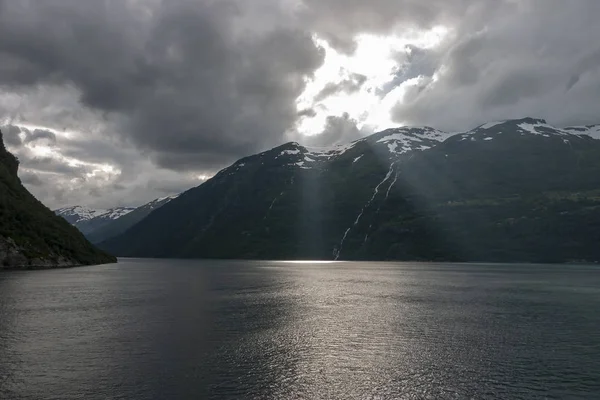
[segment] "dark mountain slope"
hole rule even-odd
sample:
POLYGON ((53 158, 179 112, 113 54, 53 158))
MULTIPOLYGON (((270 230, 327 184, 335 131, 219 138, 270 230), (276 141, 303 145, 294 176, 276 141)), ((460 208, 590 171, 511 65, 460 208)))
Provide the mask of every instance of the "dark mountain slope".
POLYGON ((22 185, 17 175, 18 167, 18 160, 5 149, 0 132, 0 269, 7 268, 23 268, 69 266, 115 262, 115 258, 99 250, 89 243, 79 231, 62 218, 58 217, 30 194, 22 185))
POLYGON ((597 244, 600 237, 600 141, 584 135, 571 135, 560 130, 550 131, 544 121, 522 120, 507 122, 490 128, 452 137, 435 148, 417 155, 396 171, 398 179, 389 197, 377 213, 368 217, 376 228, 363 245, 357 245, 357 238, 364 237, 365 227, 357 227, 351 236, 349 250, 342 255, 347 258, 421 259, 439 258, 472 261, 509 261, 558 262, 600 259, 600 249, 597 244), (536 126, 539 132, 535 133, 522 127, 536 126))
POLYGON ((121 236, 102 244, 119 255, 166 257, 317 259, 368 259, 486 261, 539 261, 600 260, 600 250, 596 246, 600 233, 597 222, 600 203, 600 142, 580 131, 555 129, 541 120, 523 119, 484 125, 466 133, 451 135, 428 128, 405 128, 385 131, 345 146, 332 149, 311 149, 292 143, 240 160, 202 185, 189 191, 152 214, 121 236))

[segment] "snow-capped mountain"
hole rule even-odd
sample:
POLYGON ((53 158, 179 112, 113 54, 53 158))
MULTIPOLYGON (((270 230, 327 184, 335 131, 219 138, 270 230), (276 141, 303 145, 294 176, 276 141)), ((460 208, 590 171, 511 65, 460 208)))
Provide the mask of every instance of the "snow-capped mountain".
POLYGON ((123 232, 147 216, 154 210, 166 204, 172 200, 178 197, 178 195, 173 195, 155 199, 150 202, 139 207, 119 207, 108 209, 93 209, 81 206, 75 206, 58 209, 54 212, 76 227, 93 243, 98 243, 123 232))
POLYGON ((286 166, 304 169, 321 169, 336 161, 348 159, 349 155, 356 154, 351 163, 360 162, 363 156, 363 152, 367 149, 388 160, 393 161, 402 155, 410 152, 428 150, 455 134, 441 131, 428 127, 400 127, 386 130, 352 142, 348 144, 325 147, 316 147, 304 146, 296 142, 291 142, 251 157, 245 157, 219 173, 234 174, 249 165, 249 160, 260 161, 262 166, 267 159, 269 163, 273 162, 280 166, 286 166))
POLYGON ((92 243, 99 243, 105 240, 109 239, 122 233, 148 216, 153 211, 163 206, 179 196, 180 195, 172 195, 174 196, 169 196, 158 198, 127 213, 105 224, 90 232, 86 235, 92 243))
POLYGON ((541 119, 524 118, 484 124, 467 132, 448 133, 425 127, 389 129, 345 145, 322 148, 308 147, 292 142, 237 161, 204 183, 158 209, 122 234, 103 243, 102 247, 120 256, 291 259, 366 259, 494 261, 562 261, 574 259, 598 260, 600 255, 596 240, 600 235, 600 225, 591 222, 600 220, 600 140, 596 140, 599 125, 556 129, 541 119))
POLYGON ((55 210, 55 214, 56 214, 66 219, 73 224, 80 222, 88 221, 96 218, 100 218, 113 220, 127 214, 135 209, 131 207, 120 207, 108 209, 94 209, 83 206, 73 206, 71 207, 67 207, 55 210))
POLYGON ((103 214, 108 210, 102 209, 93 209, 88 207, 80 206, 72 206, 58 209, 54 211, 56 215, 60 216, 67 220, 70 224, 75 224, 79 222, 87 221, 103 214))
POLYGON ((111 221, 113 221, 135 210, 133 207, 120 207, 108 209, 94 209, 82 206, 73 206, 54 210, 55 214, 62 217, 70 223, 79 229, 82 233, 87 234, 111 221))

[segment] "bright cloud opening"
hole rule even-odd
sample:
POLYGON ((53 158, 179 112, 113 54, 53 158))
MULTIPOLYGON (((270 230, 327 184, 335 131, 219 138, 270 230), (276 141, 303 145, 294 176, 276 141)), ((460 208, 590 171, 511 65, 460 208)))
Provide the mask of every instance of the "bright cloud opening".
POLYGON ((302 118, 297 128, 301 134, 312 135, 322 132, 326 123, 327 116, 340 116, 345 113, 358 122, 358 129, 366 125, 376 130, 386 128, 393 124, 390 118, 390 109, 403 98, 408 86, 418 84, 421 80, 413 78, 401 83, 382 97, 379 93, 384 86, 394 80, 398 65, 397 54, 403 52, 411 52, 409 46, 415 46, 422 49, 429 49, 440 45, 449 32, 447 28, 439 26, 427 31, 412 31, 399 36, 380 36, 364 34, 356 38, 357 47, 355 53, 350 56, 337 52, 327 41, 315 36, 314 39, 317 44, 325 49, 325 60, 323 65, 315 74, 313 79, 307 82, 307 87, 296 103, 299 111, 310 109, 315 110, 315 115, 302 118), (339 85, 351 79, 356 73, 364 77, 364 82, 355 90, 339 90, 320 100, 319 95, 328 85, 335 84, 339 85))

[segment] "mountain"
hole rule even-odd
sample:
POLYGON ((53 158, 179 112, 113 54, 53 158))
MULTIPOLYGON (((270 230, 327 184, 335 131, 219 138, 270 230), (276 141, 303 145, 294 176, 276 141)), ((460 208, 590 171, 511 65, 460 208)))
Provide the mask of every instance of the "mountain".
POLYGON ((55 210, 55 214, 63 218, 76 227, 86 236, 91 233, 106 226, 112 222, 132 212, 136 208, 128 207, 121 207, 109 209, 93 209, 81 206, 72 206, 55 210))
POLYGON ((1 131, 0 133, 0 269, 15 268, 47 268, 116 262, 115 258, 94 247, 79 231, 63 219, 57 216, 40 202, 23 187, 18 177, 18 160, 5 149, 1 131))
POLYGON ((577 134, 582 134, 590 136, 596 139, 600 139, 600 124, 595 124, 597 125, 578 126, 565 128, 566 131, 570 133, 577 134))
POLYGON ((117 218, 90 232, 85 236, 93 243, 99 243, 121 234, 148 216, 154 210, 161 207, 177 197, 178 196, 169 196, 165 197, 159 198, 124 214, 117 218))
POLYGON ((600 246, 596 246, 600 233, 600 140, 594 139, 597 126, 558 129, 539 119, 525 118, 485 124, 467 132, 449 134, 430 128, 401 128, 387 130, 343 146, 319 149, 288 143, 265 152, 241 159, 203 184, 184 193, 119 236, 102 243, 101 247, 123 256, 276 259, 341 259, 561 262, 600 260, 600 246))

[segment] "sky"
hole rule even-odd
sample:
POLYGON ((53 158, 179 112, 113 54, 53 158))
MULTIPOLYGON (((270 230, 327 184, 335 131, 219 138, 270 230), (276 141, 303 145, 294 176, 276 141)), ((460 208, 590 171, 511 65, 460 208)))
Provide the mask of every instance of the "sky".
POLYGON ((386 128, 409 125, 428 126, 447 131, 468 130, 484 122, 528 116, 542 118, 557 126, 600 124, 600 0, 93 0, 0 0, 0 125, 7 147, 21 159, 20 178, 30 191, 50 208, 78 205, 100 208, 140 205, 155 198, 177 193, 197 185, 238 159, 292 140, 317 147, 348 142, 386 128))

